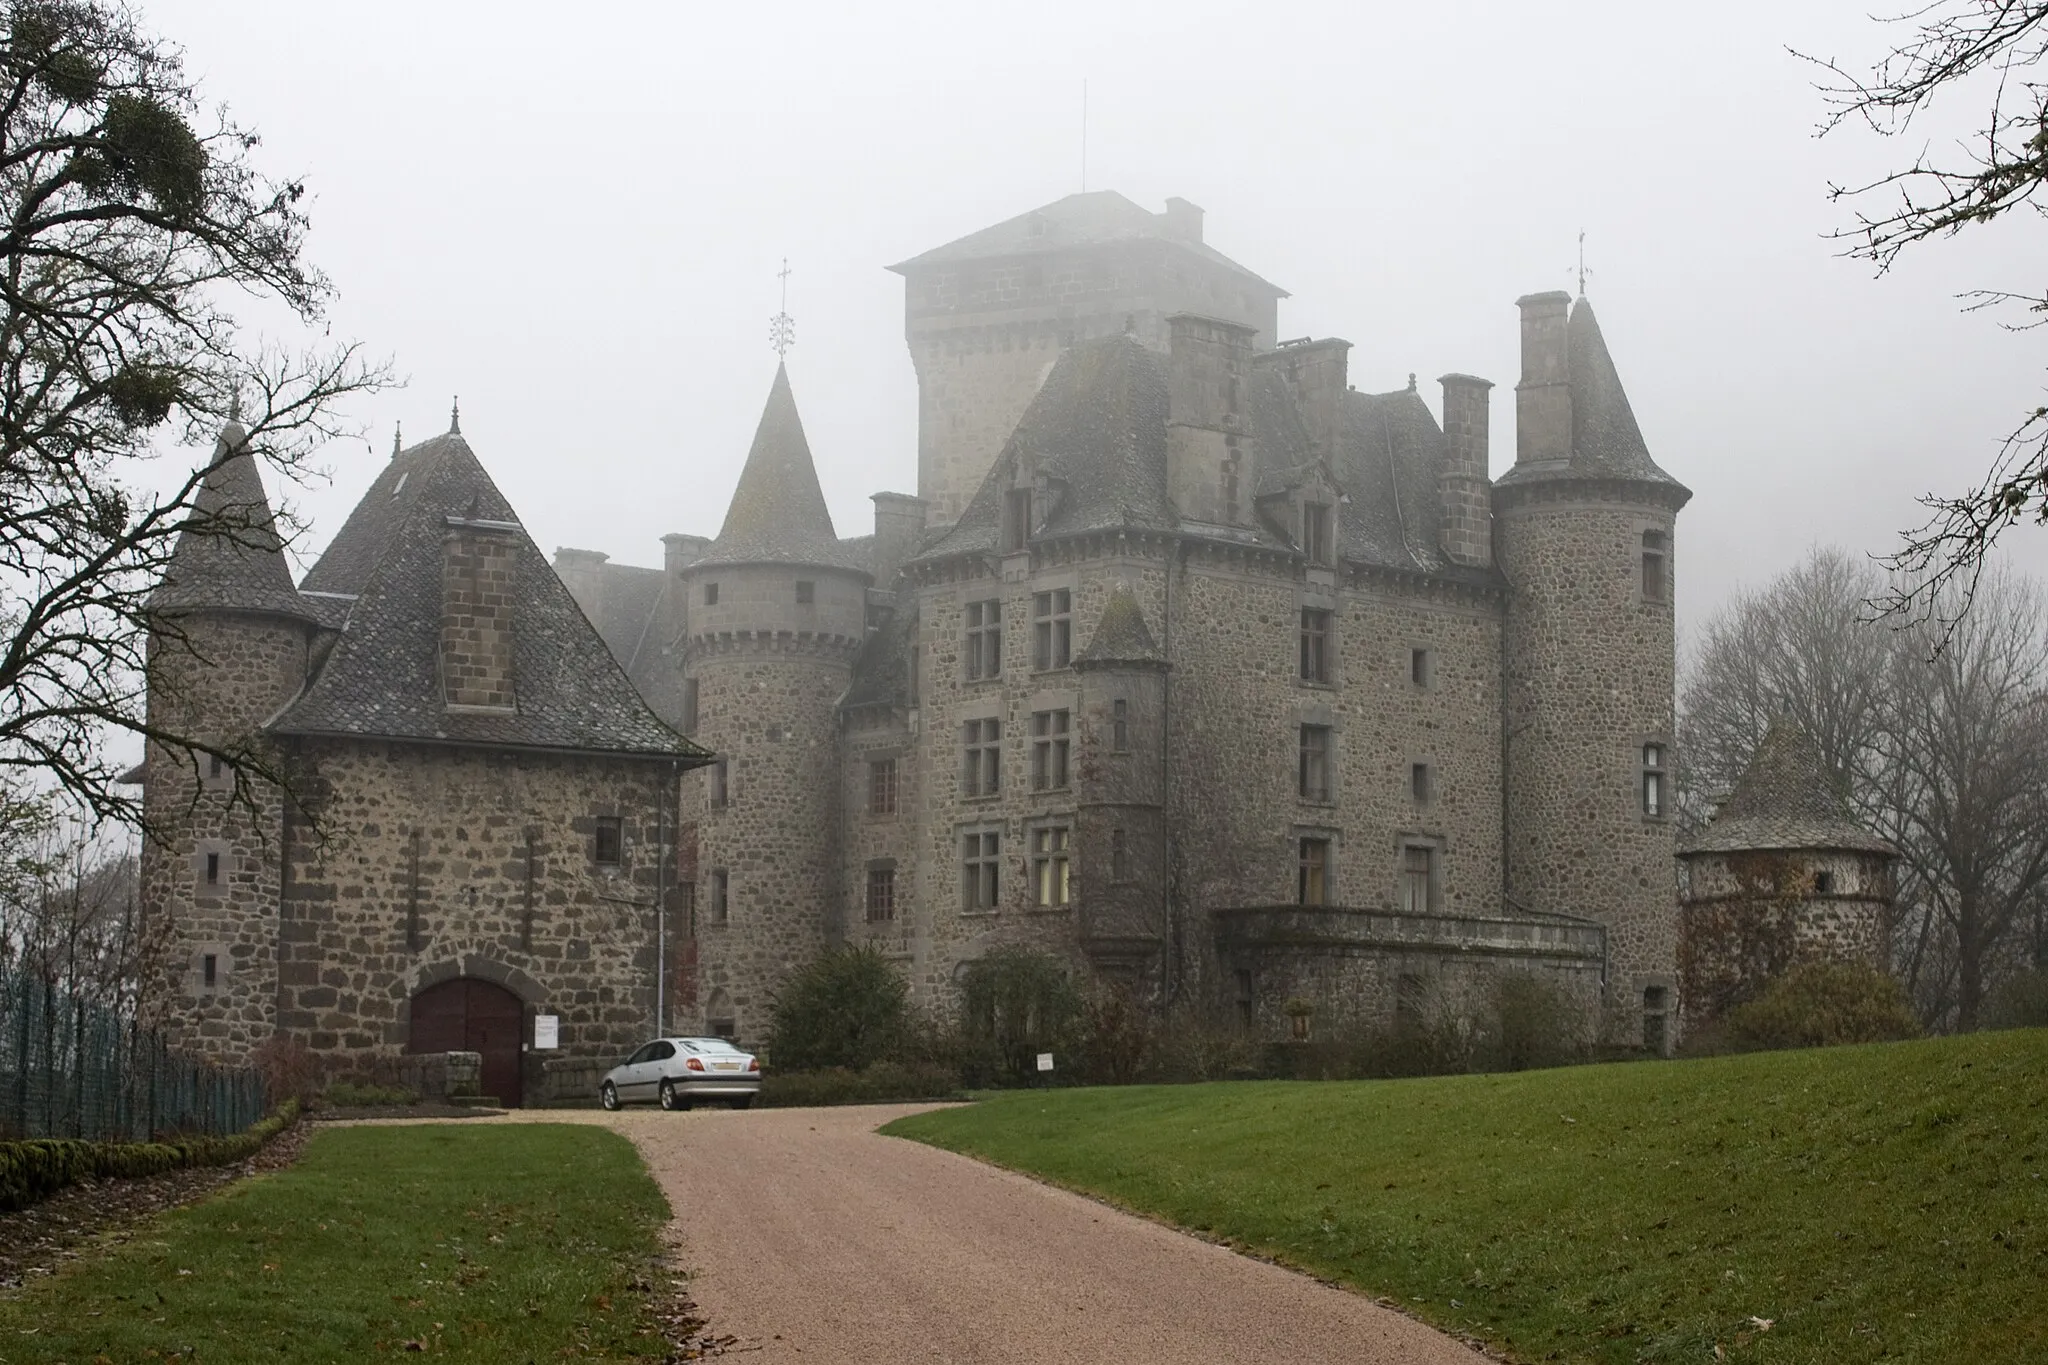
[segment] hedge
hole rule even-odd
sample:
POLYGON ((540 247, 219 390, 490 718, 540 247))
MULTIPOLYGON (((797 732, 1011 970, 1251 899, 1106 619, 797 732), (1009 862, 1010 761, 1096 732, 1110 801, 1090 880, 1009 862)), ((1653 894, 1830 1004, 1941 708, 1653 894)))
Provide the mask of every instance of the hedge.
POLYGON ((883 1061, 857 1072, 839 1067, 815 1071, 771 1072, 763 1077, 759 1102, 765 1107, 807 1107, 957 1098, 960 1090, 960 1075, 951 1068, 927 1064, 905 1064, 883 1061))
POLYGON ((201 1137, 175 1142, 95 1142, 72 1139, 41 1139, 0 1142, 0 1212, 24 1208, 70 1185, 88 1180, 151 1176, 179 1169, 226 1165, 247 1159, 297 1120, 297 1099, 287 1099, 272 1113, 239 1134, 201 1137))

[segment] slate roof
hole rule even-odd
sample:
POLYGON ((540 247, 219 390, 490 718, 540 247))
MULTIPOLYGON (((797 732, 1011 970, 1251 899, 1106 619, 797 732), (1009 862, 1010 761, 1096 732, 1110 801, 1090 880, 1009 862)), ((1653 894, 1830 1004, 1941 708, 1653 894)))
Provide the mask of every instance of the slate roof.
POLYGON ((195 498, 191 521, 201 528, 180 530, 162 581, 148 597, 149 609, 164 611, 231 609, 271 613, 308 620, 320 619, 293 585, 291 572, 255 460, 249 450, 247 430, 237 421, 223 427, 195 498))
POLYGON ((517 524, 517 517, 459 432, 451 431, 395 455, 304 583, 309 590, 353 596, 339 640, 307 688, 270 725, 279 734, 325 734, 625 753, 708 761, 708 755, 655 717, 531 538, 521 530, 514 559, 521 594, 513 630, 517 710, 511 713, 451 712, 443 705, 438 656, 442 591, 442 541, 450 518, 517 524))
POLYGON ((1127 583, 1119 583, 1109 596, 1090 642, 1075 660, 1076 666, 1124 664, 1163 664, 1167 661, 1150 631, 1135 594, 1127 583))
POLYGON ((1689 491, 1653 462, 1588 299, 1582 296, 1573 307, 1567 325, 1567 358, 1572 407, 1573 451, 1569 461, 1518 463, 1495 482, 1499 487, 1560 478, 1600 477, 1629 479, 1664 484, 1689 496, 1689 491))
POLYGON ((1018 256, 1124 241, 1157 240, 1173 241, 1208 261, 1228 269, 1284 299, 1289 293, 1204 243, 1170 230, 1167 214, 1154 214, 1116 191, 1078 192, 955 240, 887 268, 902 275, 924 267, 955 262, 1018 256))
POLYGON ((1447 453, 1445 438, 1426 402, 1413 388, 1382 394, 1346 394, 1344 440, 1334 473, 1349 498, 1338 518, 1339 549, 1345 559, 1404 570, 1490 577, 1482 571, 1460 570, 1440 554, 1441 506, 1437 480, 1447 453))
POLYGON ((1764 850, 1836 850, 1892 853, 1891 846, 1851 818, 1844 800, 1824 775, 1818 748, 1801 727, 1781 718, 1772 723, 1736 787, 1705 828, 1679 844, 1680 854, 1764 850))
POLYGON ((779 365, 760 422, 720 532, 699 563, 703 565, 774 563, 867 570, 867 555, 840 542, 834 530, 784 366, 779 365))
POLYGON ((913 598, 905 598, 868 637, 855 661, 851 683, 840 704, 847 707, 882 705, 905 708, 913 704, 911 658, 916 645, 920 614, 913 598))

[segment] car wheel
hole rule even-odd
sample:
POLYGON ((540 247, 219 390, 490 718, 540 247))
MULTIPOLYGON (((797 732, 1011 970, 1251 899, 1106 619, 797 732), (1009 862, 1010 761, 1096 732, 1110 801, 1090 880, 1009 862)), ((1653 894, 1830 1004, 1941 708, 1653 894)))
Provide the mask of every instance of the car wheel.
POLYGON ((690 1106, 689 1099, 677 1092, 672 1081, 664 1079, 659 1086, 659 1102, 662 1109, 669 1111, 686 1111, 690 1106))
POLYGON ((734 1110, 746 1110, 753 1102, 754 1096, 740 1096, 733 1098, 729 1103, 734 1110))
POLYGON ((615 1086, 611 1081, 606 1081, 601 1085, 599 1098, 602 1109, 609 1111, 618 1111, 622 1106, 615 1086))

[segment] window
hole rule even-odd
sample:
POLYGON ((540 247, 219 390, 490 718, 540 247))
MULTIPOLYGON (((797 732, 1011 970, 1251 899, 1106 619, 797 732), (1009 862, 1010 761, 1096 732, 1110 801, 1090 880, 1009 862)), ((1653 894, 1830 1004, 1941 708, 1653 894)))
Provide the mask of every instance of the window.
POLYGON ((1298 875, 1297 902, 1302 905, 1317 906, 1330 903, 1331 881, 1331 842, 1327 837, 1313 836, 1300 838, 1298 848, 1298 875))
POLYGON ((1331 774, 1332 731, 1330 726, 1304 724, 1299 727, 1299 755, 1298 794, 1302 800, 1326 803, 1332 799, 1331 774))
POLYGON ((1411 652, 1411 662, 1410 673, 1412 685, 1420 689, 1427 690, 1433 688, 1434 678, 1434 651, 1423 648, 1413 648, 1411 652))
POLYGON ((898 809, 898 761, 894 758, 871 760, 868 766, 869 774, 868 810, 871 816, 884 817, 897 815, 898 809))
POLYGON ((992 796, 1000 792, 1000 757, 1001 721, 994 717, 964 722, 964 756, 962 776, 962 795, 967 797, 992 796))
POLYGON ((1035 712, 1031 720, 1033 740, 1032 763, 1032 781, 1034 790, 1051 790, 1067 788, 1070 750, 1069 727, 1069 710, 1035 712))
POLYGON ((1647 602, 1666 602, 1669 596, 1669 540, 1664 532, 1657 530, 1644 531, 1641 538, 1642 596, 1647 602))
POLYGON ((1299 675, 1302 680, 1325 685, 1331 681, 1331 629, 1333 613, 1325 609, 1306 608, 1300 612, 1300 658, 1299 675))
POLYGON ((732 1041, 737 1038, 736 1020, 726 1017, 724 1018, 712 1018, 707 1020, 707 1031, 714 1036, 732 1041))
POLYGON ((1642 813, 1646 818, 1661 819, 1666 815, 1664 746, 1658 743, 1649 743, 1642 746, 1641 799, 1642 813))
POLYGON ((892 921, 895 917, 894 893, 895 889, 895 869, 891 867, 868 868, 866 887, 865 906, 866 918, 869 923, 892 921))
POLYGON ((1063 907, 1069 904, 1070 892, 1069 829, 1061 826, 1035 828, 1031 833, 1031 861, 1036 904, 1042 907, 1063 907))
POLYGON ((677 887, 677 909, 685 937, 695 937, 697 932, 697 907, 696 886, 694 881, 684 880, 677 887))
POLYGON ((1410 796, 1416 803, 1426 803, 1433 799, 1433 771, 1428 763, 1418 762, 1411 764, 1410 775, 1410 796))
POLYGON ((712 809, 724 809, 730 804, 729 773, 729 761, 722 758, 715 761, 709 768, 709 802, 712 809))
POLYGON ((800 605, 806 605, 815 603, 815 582, 810 580, 798 580, 795 584, 795 602, 800 605))
POLYGON ((1814 892, 1819 895, 1829 895, 1835 892, 1835 878, 1833 872, 1829 870, 1817 870, 1814 875, 1814 892))
POLYGON ((622 861, 622 821, 620 817, 600 817, 595 821, 593 852, 594 860, 599 866, 618 867, 622 861))
POLYGON ((1110 832, 1110 875, 1112 882, 1125 882, 1131 879, 1127 832, 1121 828, 1113 828, 1110 832))
POLYGON ((697 679, 692 678, 683 680, 682 717, 681 729, 686 733, 694 733, 699 727, 700 720, 699 705, 699 685, 697 679))
POLYGON ((997 909, 1000 875, 1001 834, 997 830, 969 830, 962 836, 962 912, 988 912, 997 909))
POLYGON ((710 874, 710 890, 709 923, 716 925, 729 924, 729 872, 724 869, 713 869, 710 874))
POLYGON ((204 878, 207 886, 217 886, 220 882, 220 867, 221 857, 218 852, 208 852, 205 856, 205 867, 204 878))
POLYGON ((1437 850, 1431 845, 1412 844, 1403 846, 1397 901, 1399 908, 1408 914, 1429 914, 1434 904, 1437 850))
POLYGON ((703 587, 703 604, 707 606, 716 606, 719 601, 719 584, 715 582, 706 582, 703 587))
POLYGON ((1000 599, 967 603, 965 611, 966 631, 965 651, 966 675, 969 680, 999 678, 1002 670, 1002 624, 1000 599))
POLYGON ((1027 547, 1032 531, 1033 497, 1031 489, 1011 489, 1005 494, 1003 535, 1003 547, 1006 552, 1021 551, 1027 547))
POLYGON ((1664 986, 1650 986, 1645 988, 1643 995, 1644 1025, 1644 1047, 1657 1055, 1665 1055, 1668 1045, 1668 1010, 1669 992, 1664 986))
POLYGON ((1071 592, 1065 588, 1034 594, 1034 667, 1040 670, 1061 669, 1069 666, 1071 655, 1071 592))
POLYGON ((216 954, 209 953, 202 956, 202 983, 205 988, 211 989, 217 986, 218 970, 218 959, 216 954))
POLYGON ((1130 747, 1128 703, 1126 699, 1118 698, 1112 702, 1112 750, 1119 753, 1128 752, 1130 747))
POLYGON ((1334 563, 1333 553, 1334 509, 1328 504, 1305 502, 1302 506, 1302 523, 1301 546, 1305 556, 1311 564, 1328 566, 1334 563))
POLYGON ((1238 969, 1235 974, 1237 1012, 1240 1027, 1248 1030, 1253 1026, 1255 1006, 1255 981, 1253 972, 1247 969, 1238 969))
POLYGON ((207 775, 210 780, 218 781, 224 776, 225 766, 223 761, 219 755, 208 755, 207 775))

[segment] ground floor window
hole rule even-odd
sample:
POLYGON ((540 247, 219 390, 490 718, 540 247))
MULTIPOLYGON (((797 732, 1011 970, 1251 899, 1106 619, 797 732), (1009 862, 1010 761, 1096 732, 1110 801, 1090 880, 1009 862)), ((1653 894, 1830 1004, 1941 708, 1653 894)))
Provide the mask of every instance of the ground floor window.
POLYGON ((962 912, 987 912, 997 909, 999 897, 1001 854, 1001 834, 998 830, 977 829, 965 831, 962 836, 962 912))
POLYGON ((1321 836, 1306 836, 1298 841, 1298 875, 1297 900, 1299 904, 1315 906, 1329 904, 1332 890, 1332 840, 1321 836))
POLYGON ((869 868, 867 876, 865 905, 867 922, 889 921, 895 919, 895 868, 869 868))

